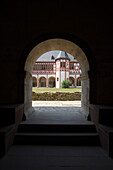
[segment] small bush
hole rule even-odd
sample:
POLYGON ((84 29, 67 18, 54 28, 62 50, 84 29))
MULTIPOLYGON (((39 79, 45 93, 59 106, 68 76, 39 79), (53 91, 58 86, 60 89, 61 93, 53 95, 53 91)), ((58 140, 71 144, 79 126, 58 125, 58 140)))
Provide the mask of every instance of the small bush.
POLYGON ((64 80, 62 83, 62 88, 69 88, 69 85, 71 85, 71 81, 69 80, 64 80))

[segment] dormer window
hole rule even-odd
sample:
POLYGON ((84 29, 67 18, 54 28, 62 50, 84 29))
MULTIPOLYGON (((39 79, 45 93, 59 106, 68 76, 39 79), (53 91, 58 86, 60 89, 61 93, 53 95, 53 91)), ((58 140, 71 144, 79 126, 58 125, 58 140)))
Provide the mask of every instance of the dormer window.
POLYGON ((54 59, 54 56, 51 56, 51 59, 54 59))

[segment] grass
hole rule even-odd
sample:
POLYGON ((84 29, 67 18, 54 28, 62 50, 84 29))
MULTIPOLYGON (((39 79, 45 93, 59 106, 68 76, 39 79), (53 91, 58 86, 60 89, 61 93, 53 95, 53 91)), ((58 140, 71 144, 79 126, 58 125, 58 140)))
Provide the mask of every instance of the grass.
POLYGON ((81 92, 81 88, 32 88, 32 91, 35 92, 43 92, 41 91, 45 92, 49 92, 51 91, 58 92, 81 92))

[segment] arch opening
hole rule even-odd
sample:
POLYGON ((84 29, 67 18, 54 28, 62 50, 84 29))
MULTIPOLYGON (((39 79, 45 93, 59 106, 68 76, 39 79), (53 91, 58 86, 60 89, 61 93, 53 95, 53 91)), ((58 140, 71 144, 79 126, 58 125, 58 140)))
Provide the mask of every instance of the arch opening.
POLYGON ((44 77, 40 77, 39 80, 39 87, 46 87, 46 78, 44 77))
POLYGON ((36 77, 32 77, 32 87, 37 87, 37 81, 36 77))
POLYGON ((71 82, 70 86, 75 87, 75 79, 72 77, 69 78, 69 79, 71 82))
POLYGON ((29 54, 26 60, 24 69, 26 72, 24 91, 24 108, 26 116, 27 117, 33 112, 32 103, 32 71, 35 61, 43 54, 49 51, 56 50, 66 51, 68 53, 75 57, 80 64, 81 70, 82 71, 81 78, 82 85, 81 104, 81 110, 85 117, 87 117, 89 113, 89 76, 88 78, 89 64, 87 58, 87 57, 84 52, 79 46, 72 42, 68 40, 62 39, 55 39, 55 38, 53 39, 45 40, 34 47, 29 54))
POLYGON ((51 88, 55 87, 55 78, 54 77, 50 77, 49 80, 49 87, 51 88))
POLYGON ((81 87, 81 77, 78 77, 77 80, 77 87, 81 87))

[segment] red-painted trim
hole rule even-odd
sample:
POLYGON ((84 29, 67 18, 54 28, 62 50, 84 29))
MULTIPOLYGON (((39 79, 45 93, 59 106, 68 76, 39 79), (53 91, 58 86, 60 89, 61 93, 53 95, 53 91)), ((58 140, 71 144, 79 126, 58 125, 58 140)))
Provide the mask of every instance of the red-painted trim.
POLYGON ((46 86, 48 89, 48 76, 47 74, 46 81, 46 86))
POLYGON ((40 62, 35 62, 35 64, 41 64, 42 63, 43 64, 54 63, 56 62, 48 62, 50 61, 46 62, 44 62, 38 61, 40 62))
POLYGON ((39 82, 38 73, 37 76, 37 88, 39 88, 39 82))
MULTIPOLYGON (((75 76, 80 74, 80 66, 78 66, 77 65, 78 69, 75 69, 76 65, 75 67, 74 65, 74 69, 70 69, 70 63, 76 64, 74 63, 78 64, 78 62, 71 62, 67 59, 61 58, 59 59, 55 60, 57 61, 47 62, 37 62, 33 65, 37 64, 35 65, 43 65, 41 64, 46 65, 52 65, 50 64, 54 65, 55 63, 55 70, 34 70, 33 69, 32 74, 37 74, 37 78, 39 74, 48 76, 49 74, 54 75, 55 75, 55 87, 56 85, 56 77, 57 79, 56 74, 57 71, 59 75, 59 88, 61 88, 61 71, 65 71, 65 80, 66 78, 66 72, 69 72, 69 78, 71 73, 71 75, 75 75, 75 76), (65 60, 65 68, 62 67, 61 69, 61 59, 64 60, 65 60), (69 62, 69 68, 66 67, 68 60, 69 62), (57 66, 56 68, 57 64, 59 64, 59 65, 58 69, 57 66), (70 72, 72 71, 76 71, 74 73, 70 72)), ((39 83, 38 84, 38 79, 37 82, 37 87, 39 83)), ((46 77, 42 76, 40 78, 44 77, 44 78, 46 77)), ((47 86, 47 83, 46 84, 47 86)))
POLYGON ((39 81, 42 77, 43 78, 47 79, 43 76, 42 75, 39 79, 39 81))

